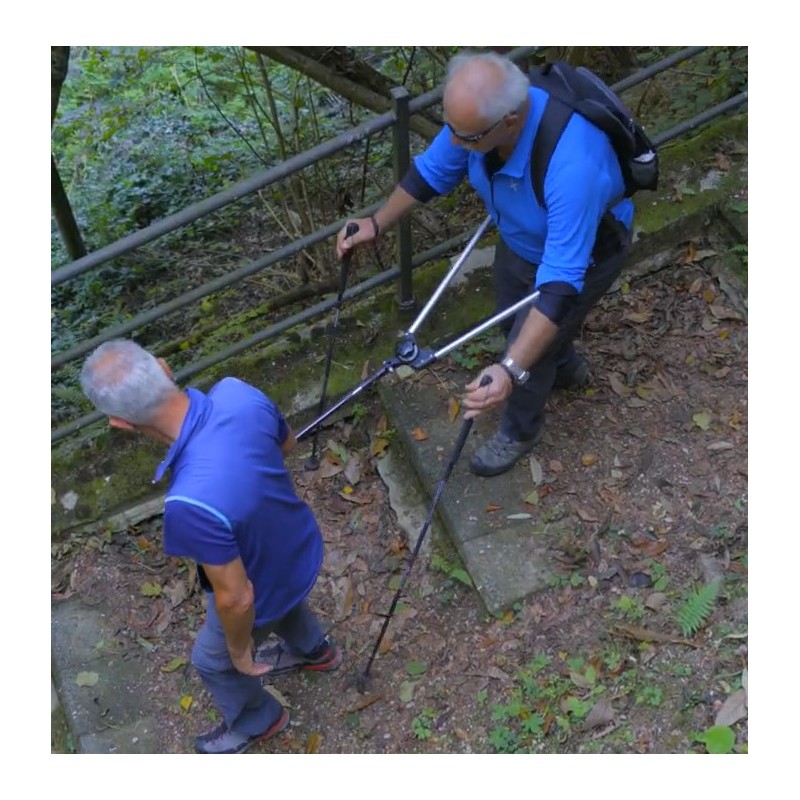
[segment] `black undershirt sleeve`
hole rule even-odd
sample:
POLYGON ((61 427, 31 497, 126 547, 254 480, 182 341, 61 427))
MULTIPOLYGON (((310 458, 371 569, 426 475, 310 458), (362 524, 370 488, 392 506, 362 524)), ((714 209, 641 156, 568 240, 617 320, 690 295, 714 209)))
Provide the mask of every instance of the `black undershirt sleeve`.
POLYGON ((440 194, 421 176, 413 162, 404 176, 398 185, 416 200, 422 203, 427 202, 440 194))

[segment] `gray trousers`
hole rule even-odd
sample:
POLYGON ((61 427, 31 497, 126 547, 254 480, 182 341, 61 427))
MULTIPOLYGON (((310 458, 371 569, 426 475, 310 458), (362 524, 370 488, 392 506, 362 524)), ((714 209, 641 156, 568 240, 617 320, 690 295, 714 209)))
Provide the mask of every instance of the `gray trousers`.
MULTIPOLYGON (((192 653, 192 662, 229 729, 250 736, 264 733, 282 714, 281 704, 262 687, 262 677, 244 675, 235 669, 230 658, 221 622, 216 611, 213 593, 207 593, 208 607, 205 622, 196 638, 192 653)), ((324 634, 316 617, 303 600, 282 618, 253 630, 253 639, 256 647, 273 632, 283 639, 291 649, 299 653, 311 653, 321 644, 324 634)))
MULTIPOLYGON (((515 440, 529 440, 535 437, 544 423, 544 409, 555 382, 558 370, 569 371, 578 360, 573 344, 588 313, 608 290, 621 271, 630 246, 630 234, 619 224, 615 226, 602 224, 594 247, 594 262, 587 271, 583 288, 569 312, 560 324, 555 338, 548 349, 530 369, 529 380, 522 386, 514 387, 503 409, 499 431, 515 440)), ((501 239, 496 246, 493 274, 497 311, 503 310, 533 292, 538 265, 521 259, 501 239)), ((529 306, 501 323, 509 346, 516 338, 530 310, 529 306)))

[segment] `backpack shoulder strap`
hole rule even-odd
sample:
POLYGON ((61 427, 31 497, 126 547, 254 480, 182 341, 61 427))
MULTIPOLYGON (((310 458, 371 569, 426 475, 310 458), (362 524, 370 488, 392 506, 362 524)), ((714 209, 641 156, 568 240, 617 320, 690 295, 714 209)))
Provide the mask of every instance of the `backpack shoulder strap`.
POLYGON ((536 200, 541 207, 545 209, 544 194, 544 181, 551 158, 561 136, 573 112, 572 108, 560 99, 550 95, 535 135, 531 155, 531 179, 536 200))

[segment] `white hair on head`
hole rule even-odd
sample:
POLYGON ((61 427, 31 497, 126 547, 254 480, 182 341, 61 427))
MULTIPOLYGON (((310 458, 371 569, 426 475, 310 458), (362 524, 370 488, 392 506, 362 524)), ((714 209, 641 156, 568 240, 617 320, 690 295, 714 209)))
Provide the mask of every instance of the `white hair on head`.
POLYGON ((153 422, 156 411, 178 387, 166 374, 156 357, 134 342, 126 340, 113 340, 99 345, 85 361, 80 376, 81 387, 96 409, 109 416, 117 417, 134 424, 145 425, 153 422))
POLYGON ((470 85, 475 95, 477 112, 482 119, 486 120, 487 124, 497 122, 505 116, 519 109, 527 98, 530 85, 529 79, 521 69, 510 59, 500 54, 492 52, 464 52, 453 56, 449 62, 445 90, 455 76, 465 67, 479 62, 495 66, 500 71, 501 81, 497 81, 490 71, 474 71, 469 75, 470 85))

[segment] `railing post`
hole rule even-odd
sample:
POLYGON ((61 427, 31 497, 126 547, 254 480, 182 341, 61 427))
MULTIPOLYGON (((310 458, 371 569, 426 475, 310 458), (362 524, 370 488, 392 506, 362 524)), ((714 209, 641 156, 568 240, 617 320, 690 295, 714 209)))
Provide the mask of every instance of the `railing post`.
MULTIPOLYGON (((409 92, 403 87, 395 87, 391 92, 396 120, 393 130, 393 147, 395 183, 399 182, 406 173, 410 165, 410 156, 409 121, 410 117, 409 104, 409 92)), ((415 305, 412 280, 412 245, 410 221, 407 217, 399 222, 397 232, 397 253, 400 272, 399 287, 399 304, 401 313, 414 311, 415 305)))

